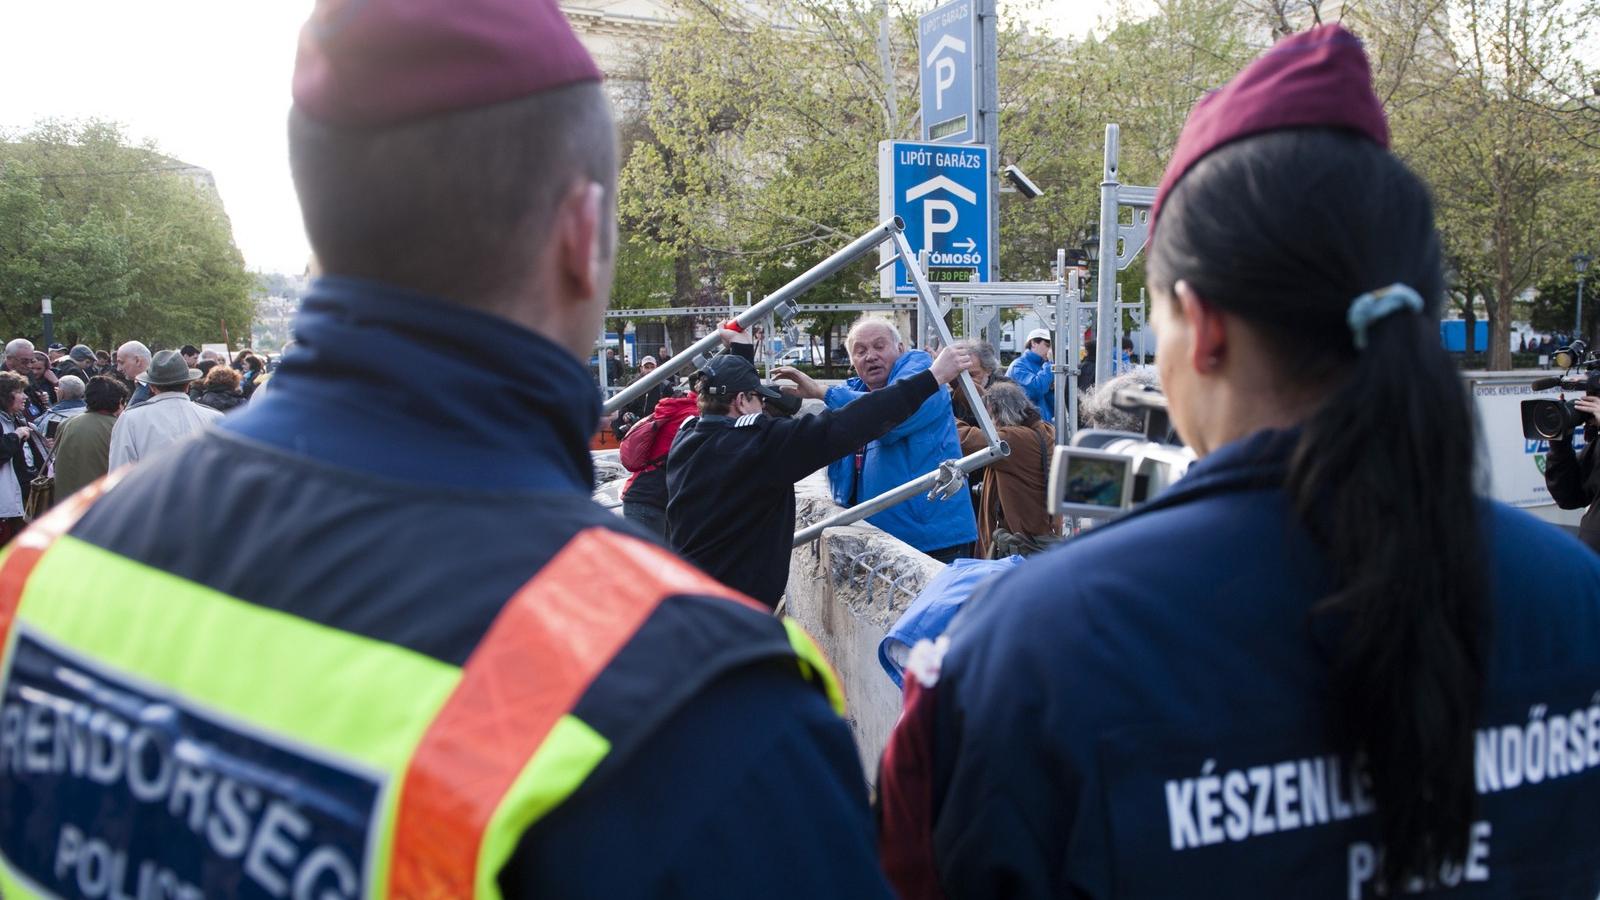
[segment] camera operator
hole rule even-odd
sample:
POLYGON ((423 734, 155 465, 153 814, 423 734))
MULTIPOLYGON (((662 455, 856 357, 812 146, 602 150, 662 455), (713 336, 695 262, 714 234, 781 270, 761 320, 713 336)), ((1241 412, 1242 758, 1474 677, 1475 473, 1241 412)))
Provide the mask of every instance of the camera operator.
POLYGON ((1600 478, 1600 468, 1597 464, 1600 444, 1600 397, 1585 396, 1575 401, 1574 410, 1586 417, 1584 428, 1585 445, 1581 454, 1575 453, 1571 433, 1564 439, 1551 439, 1544 475, 1548 490, 1560 508, 1570 510, 1588 507, 1579 525, 1579 539, 1592 550, 1600 553, 1600 478))
MULTIPOLYGON (((794 418, 774 418, 763 413, 764 399, 777 399, 778 389, 762 383, 750 359, 749 337, 725 333, 730 349, 690 376, 690 385, 697 395, 701 415, 685 422, 673 444, 667 463, 667 532, 669 543, 710 575, 773 609, 786 588, 795 523, 794 483, 859 446, 876 439, 918 411, 920 405, 972 363, 968 351, 952 347, 942 351, 927 370, 841 408, 794 418)), ((798 396, 821 398, 822 387, 799 371, 785 366, 774 374, 795 383, 798 396)))

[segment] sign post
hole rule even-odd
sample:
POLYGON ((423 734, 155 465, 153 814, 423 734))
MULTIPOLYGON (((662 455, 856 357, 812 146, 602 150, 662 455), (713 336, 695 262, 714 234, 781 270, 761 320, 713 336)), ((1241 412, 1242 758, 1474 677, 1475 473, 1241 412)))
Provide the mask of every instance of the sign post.
MULTIPOLYGON (((880 208, 884 218, 898 216, 905 221, 905 236, 914 253, 927 252, 930 283, 989 282, 992 278, 991 184, 989 174, 992 158, 988 147, 932 143, 886 141, 879 144, 880 208)), ((911 296, 917 293, 911 274, 887 245, 880 250, 882 269, 879 293, 884 297, 911 296)))

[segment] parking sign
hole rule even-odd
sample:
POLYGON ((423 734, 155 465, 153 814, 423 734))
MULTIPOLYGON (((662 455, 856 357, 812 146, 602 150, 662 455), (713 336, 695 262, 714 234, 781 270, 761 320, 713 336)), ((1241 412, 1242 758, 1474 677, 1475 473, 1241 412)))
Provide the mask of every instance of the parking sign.
MULTIPOLYGON (((989 147, 916 142, 885 141, 879 144, 881 217, 896 215, 905 220, 905 235, 913 251, 928 250, 931 282, 986 282, 991 280, 989 147)), ((880 291, 884 297, 914 295, 915 291, 902 262, 898 261, 881 272, 880 291)), ((892 248, 886 243, 880 252, 883 261, 893 256, 892 248)))

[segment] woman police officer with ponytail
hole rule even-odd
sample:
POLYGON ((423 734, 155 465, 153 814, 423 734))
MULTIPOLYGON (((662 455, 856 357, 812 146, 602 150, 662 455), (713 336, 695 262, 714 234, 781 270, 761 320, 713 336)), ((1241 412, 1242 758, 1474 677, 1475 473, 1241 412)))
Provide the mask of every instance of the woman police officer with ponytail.
POLYGON ((1473 897, 1596 897, 1600 884, 1600 563, 1572 538, 1474 493, 1474 419, 1460 380, 1437 340, 1442 264, 1427 189, 1388 149, 1387 127, 1360 44, 1339 26, 1323 26, 1283 41, 1193 111, 1157 196, 1148 264, 1163 383, 1177 431, 1200 458, 1183 481, 1138 511, 1031 560, 975 598, 941 647, 924 648, 880 774, 881 853, 891 879, 905 897, 1365 897, 1456 891, 1473 897))

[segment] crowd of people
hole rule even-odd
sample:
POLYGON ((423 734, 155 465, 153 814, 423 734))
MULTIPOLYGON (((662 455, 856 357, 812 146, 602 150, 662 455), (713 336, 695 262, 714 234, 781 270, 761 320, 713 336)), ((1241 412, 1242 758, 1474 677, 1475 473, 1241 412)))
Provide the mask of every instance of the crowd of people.
POLYGON ((790 368, 763 384, 740 339, 628 424, 635 477, 620 517, 594 504, 591 439, 602 408, 587 367, 617 269, 618 132, 599 70, 553 0, 318 1, 298 45, 287 143, 307 234, 321 268, 295 320, 296 345, 273 374, 236 360, 238 384, 212 367, 198 396, 255 397, 219 421, 191 396, 200 360, 125 344, 113 359, 67 350, 81 374, 55 375, 25 342, 7 346, 2 449, 25 460, 43 428, 93 439, 138 461, 63 500, 0 559, 0 893, 60 896, 911 898, 1400 896, 1464 887, 1474 896, 1594 897, 1600 890, 1600 839, 1588 824, 1600 796, 1600 561, 1566 534, 1477 495, 1471 406, 1436 333, 1445 270, 1427 189, 1394 154, 1362 45, 1339 25, 1289 36, 1194 109, 1151 208, 1148 269, 1163 386, 1175 430, 1199 459, 1181 482, 1129 515, 1036 554, 978 589, 945 634, 910 651, 903 707, 869 796, 836 673, 805 629, 770 609, 793 528, 793 479, 826 462, 834 498, 847 506, 927 471, 979 439, 948 386, 965 369, 1015 455, 979 501, 911 499, 871 520, 929 555, 949 560, 1051 531, 1031 505, 1052 431, 1026 366, 1003 379, 991 348, 909 349, 888 319, 858 321, 847 342, 855 377, 827 387, 790 368), (404 359, 416 378, 375 377, 370 359, 404 359), (824 411, 790 419, 800 399, 824 411))
MULTIPOLYGON (((676 535, 668 526, 668 505, 675 493, 705 494, 696 477, 682 477, 678 489, 670 489, 673 465, 687 465, 690 456, 721 459, 725 475, 747 458, 762 459, 762 473, 776 473, 786 493, 795 480, 826 464, 835 501, 850 506, 932 470, 939 462, 979 451, 989 443, 959 384, 925 399, 915 415, 894 423, 887 433, 836 449, 827 440, 808 443, 805 451, 776 455, 760 441, 737 453, 722 445, 713 451, 684 449, 675 464, 671 452, 677 433, 691 417, 705 422, 708 406, 699 400, 695 386, 709 370, 681 383, 669 378, 642 393, 610 420, 621 439, 620 460, 630 474, 622 493, 624 515, 655 532, 705 568, 707 555, 695 547, 714 531, 720 540, 746 541, 749 537, 735 516, 710 523, 685 515, 676 535)), ((1047 489, 1056 432, 1050 412, 1054 399, 1050 333, 1041 329, 1028 335, 1026 351, 1001 375, 998 355, 991 343, 969 339, 953 344, 1001 438, 1011 447, 1011 454, 984 468, 973 488, 971 516, 958 505, 920 497, 898 512, 869 517, 868 521, 941 561, 1032 555, 1059 541, 1062 522, 1048 512, 1047 489), (950 544, 969 533, 973 539, 950 544)), ((780 405, 784 396, 822 401, 822 410, 835 409, 921 372, 932 356, 906 347, 897 327, 890 320, 868 315, 853 325, 846 340, 855 374, 838 392, 823 387, 796 367, 778 367, 772 384, 762 384, 746 405, 773 418, 787 418, 796 412, 780 405)), ((1130 370, 1081 394, 1078 426, 1137 432, 1143 427, 1136 416, 1114 408, 1109 399, 1121 388, 1155 382, 1153 368, 1130 370)), ((727 330, 724 338, 736 355, 752 363, 750 339, 727 330)), ((640 378, 658 367, 654 356, 641 360, 640 378)), ((740 419, 713 403, 713 420, 740 419)), ((778 540, 793 528, 764 530, 778 540)), ((764 590, 757 598, 773 605, 777 597, 764 590)), ((789 502, 771 508, 792 514, 792 494, 789 502)), ((745 378, 759 381, 752 364, 745 378)), ((716 365, 738 365, 718 357, 716 365)))
POLYGON ((106 474, 109 469, 141 459, 207 425, 222 414, 241 406, 270 379, 268 359, 244 349, 229 363, 219 352, 187 345, 178 350, 151 351, 140 341, 125 342, 113 354, 80 344, 69 347, 55 342, 42 352, 24 337, 6 343, 0 381, 0 455, 11 468, 11 477, 0 477, 0 544, 10 541, 33 516, 48 508, 31 495, 42 488, 49 498, 68 496, 106 474))

